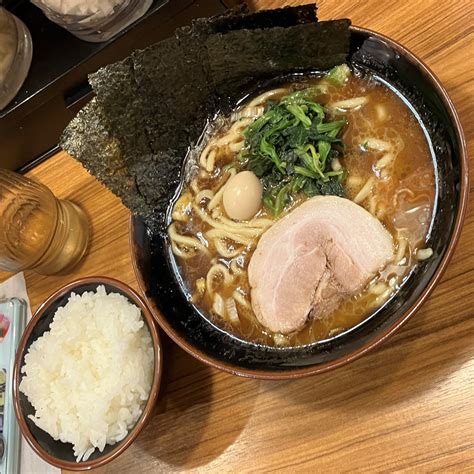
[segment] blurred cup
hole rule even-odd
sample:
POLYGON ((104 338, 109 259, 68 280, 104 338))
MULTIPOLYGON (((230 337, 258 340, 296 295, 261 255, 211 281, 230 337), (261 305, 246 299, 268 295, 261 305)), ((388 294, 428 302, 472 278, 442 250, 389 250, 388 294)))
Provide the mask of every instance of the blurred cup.
MULTIPOLYGON (((103 42, 109 40, 145 14, 152 4, 154 0, 31 0, 33 4, 40 8, 49 19, 82 40, 92 42, 103 42)), ((167 1, 162 0, 165 4, 167 1)))
POLYGON ((84 212, 76 205, 69 201, 57 199, 47 187, 28 178, 11 171, 0 169, 0 269, 12 272, 31 270, 44 275, 49 275, 69 272, 85 255, 89 239, 89 224, 84 212))
POLYGON ((4 109, 11 101, 15 96, 23 83, 28 73, 32 58, 32 42, 30 34, 25 25, 16 17, 0 6, 0 110, 4 109))

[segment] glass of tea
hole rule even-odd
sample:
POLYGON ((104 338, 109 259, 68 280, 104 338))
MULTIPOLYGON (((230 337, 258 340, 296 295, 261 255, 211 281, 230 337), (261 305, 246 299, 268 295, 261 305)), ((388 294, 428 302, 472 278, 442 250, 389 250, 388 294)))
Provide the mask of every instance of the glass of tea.
POLYGON ((12 272, 31 270, 44 275, 67 273, 81 260, 87 250, 89 238, 89 225, 87 217, 77 205, 69 201, 57 199, 47 187, 26 177, 7 170, 0 169, 0 269, 12 272))

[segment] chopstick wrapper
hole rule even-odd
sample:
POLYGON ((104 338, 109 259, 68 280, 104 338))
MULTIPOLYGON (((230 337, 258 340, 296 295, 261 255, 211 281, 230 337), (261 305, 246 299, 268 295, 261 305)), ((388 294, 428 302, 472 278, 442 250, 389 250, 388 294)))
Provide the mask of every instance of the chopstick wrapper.
MULTIPOLYGON (((60 474, 60 470, 48 464, 36 455, 25 439, 22 439, 21 446, 21 474, 60 474)), ((23 299, 27 304, 27 322, 31 319, 32 315, 23 272, 19 273, 0 284, 0 298, 10 298, 14 297, 23 299)))

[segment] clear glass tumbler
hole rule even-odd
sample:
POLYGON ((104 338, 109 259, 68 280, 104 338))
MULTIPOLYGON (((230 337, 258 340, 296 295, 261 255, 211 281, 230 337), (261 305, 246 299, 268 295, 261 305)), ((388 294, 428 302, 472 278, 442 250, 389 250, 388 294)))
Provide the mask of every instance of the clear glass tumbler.
POLYGON ((81 260, 87 250, 89 238, 89 225, 87 217, 79 207, 70 201, 57 199, 47 187, 26 177, 7 170, 0 169, 0 269, 12 272, 31 270, 44 275, 67 273, 81 260))

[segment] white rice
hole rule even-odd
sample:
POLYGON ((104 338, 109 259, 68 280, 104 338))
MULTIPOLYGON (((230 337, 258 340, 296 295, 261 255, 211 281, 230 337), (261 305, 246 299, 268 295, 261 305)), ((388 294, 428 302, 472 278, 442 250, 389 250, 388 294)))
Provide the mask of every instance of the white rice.
POLYGON ((113 444, 123 439, 138 420, 151 390, 154 367, 154 353, 151 336, 138 307, 130 303, 128 299, 117 293, 106 294, 104 286, 99 286, 96 292, 86 292, 81 296, 73 293, 65 306, 57 309, 49 330, 33 343, 25 357, 25 364, 22 368, 23 377, 20 388, 35 409, 35 416, 28 416, 32 421, 56 440, 72 443, 77 462, 87 460, 96 449, 103 451, 106 444, 113 444))

